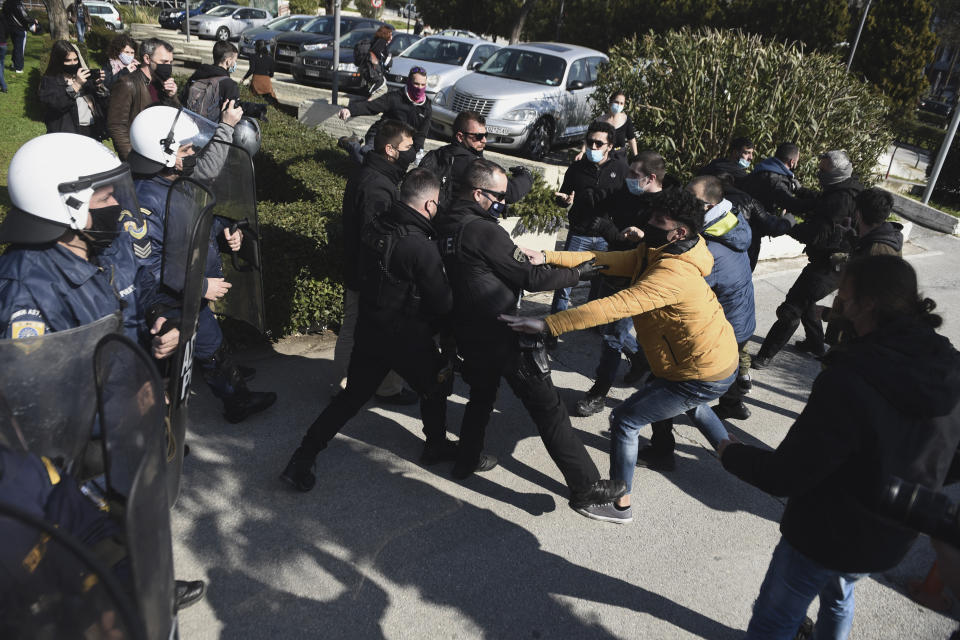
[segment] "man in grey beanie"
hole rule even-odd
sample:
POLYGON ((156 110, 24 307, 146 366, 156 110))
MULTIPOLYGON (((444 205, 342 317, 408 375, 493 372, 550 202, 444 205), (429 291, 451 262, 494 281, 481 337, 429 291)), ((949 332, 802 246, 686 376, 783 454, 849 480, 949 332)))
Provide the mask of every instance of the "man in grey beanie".
POLYGON ((777 320, 770 329, 757 355, 753 358, 752 368, 763 369, 792 337, 798 327, 802 322, 806 335, 805 339, 796 343, 798 349, 819 357, 825 353, 823 326, 817 312, 817 302, 837 289, 839 282, 838 260, 833 256, 850 252, 855 237, 852 221, 856 207, 855 199, 864 187, 853 174, 853 167, 847 154, 841 150, 832 150, 821 155, 818 175, 821 191, 812 210, 806 216, 804 221, 791 229, 788 234, 806 245, 805 250, 809 261, 787 294, 786 299, 777 309, 777 320))

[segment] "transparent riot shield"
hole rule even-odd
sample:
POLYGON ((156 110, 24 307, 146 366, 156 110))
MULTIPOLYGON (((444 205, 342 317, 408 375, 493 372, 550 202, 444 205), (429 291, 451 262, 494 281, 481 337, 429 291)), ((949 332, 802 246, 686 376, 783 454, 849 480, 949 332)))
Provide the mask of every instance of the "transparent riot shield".
POLYGON ((127 552, 131 565, 135 600, 149 640, 167 640, 175 627, 173 562, 166 475, 166 423, 164 391, 155 366, 143 350, 124 336, 112 335, 104 338, 96 347, 94 366, 103 439, 107 495, 115 515, 121 515, 125 527, 127 552))
POLYGON ((6 407, 0 413, 0 442, 12 450, 24 450, 53 460, 62 468, 69 471, 75 468, 91 436, 96 414, 96 391, 93 376, 93 355, 96 344, 103 336, 120 331, 120 314, 112 314, 92 323, 72 329, 34 337, 0 341, 0 394, 6 407))
MULTIPOLYGON (((210 179, 209 185, 216 197, 215 215, 223 219, 231 231, 239 229, 243 232, 243 241, 240 250, 235 252, 228 251, 221 254, 224 276, 232 286, 227 295, 215 304, 216 313, 248 323, 262 333, 265 329, 259 222, 257 217, 255 176, 252 159, 248 152, 241 147, 213 139, 204 150, 203 154, 211 154, 223 163, 218 174, 210 179)), ((224 247, 223 238, 217 238, 217 246, 224 247)))
POLYGON ((193 353, 198 316, 203 303, 202 293, 214 207, 216 199, 212 192, 193 179, 181 177, 174 182, 169 191, 166 205, 161 276, 162 290, 177 299, 181 305, 180 336, 178 347, 170 359, 167 414, 169 419, 167 458, 169 465, 167 475, 169 504, 171 508, 178 496, 183 463, 184 441, 187 425, 187 410, 193 362, 193 353))
POLYGON ((81 640, 89 638, 146 639, 135 609, 115 576, 95 556, 70 534, 18 507, 0 501, 0 601, 0 636, 6 640, 81 640))

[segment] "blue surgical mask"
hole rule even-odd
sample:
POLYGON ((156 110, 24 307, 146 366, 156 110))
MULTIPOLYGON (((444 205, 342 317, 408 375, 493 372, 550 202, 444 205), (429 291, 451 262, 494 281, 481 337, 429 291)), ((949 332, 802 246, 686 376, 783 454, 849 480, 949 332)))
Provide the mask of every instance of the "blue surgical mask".
POLYGON ((228 73, 230 73, 231 74, 235 72, 237 68, 237 64, 235 61, 228 69, 228 73))
POLYGON ((120 53, 118 59, 124 66, 128 65, 134 61, 134 55, 132 54, 120 53))
POLYGON ((738 162, 739 165, 743 168, 747 168, 751 165, 750 161, 745 158, 741 157, 738 162))
POLYGON ((612 114, 618 114, 622 112, 624 107, 625 106, 618 103, 611 103, 610 106, 610 110, 612 114))
POLYGON ((588 160, 594 163, 598 163, 602 160, 604 155, 602 150, 596 149, 590 149, 585 153, 588 160))
POLYGON ((625 182, 630 193, 634 195, 640 195, 644 193, 644 188, 640 184, 640 179, 634 178, 626 178, 625 182))

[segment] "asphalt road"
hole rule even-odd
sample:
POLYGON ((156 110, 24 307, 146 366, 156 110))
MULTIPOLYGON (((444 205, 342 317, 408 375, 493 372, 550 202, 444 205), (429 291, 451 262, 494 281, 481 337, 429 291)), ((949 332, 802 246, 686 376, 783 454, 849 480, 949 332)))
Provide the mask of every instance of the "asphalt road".
MULTIPOLYGON (((323 336, 286 339, 271 350, 245 354, 243 359, 259 368, 252 388, 277 390, 281 400, 268 412, 237 426, 224 423, 208 390, 198 385, 192 404, 192 453, 185 463, 184 490, 173 514, 177 577, 209 581, 206 599, 180 614, 182 638, 741 638, 775 542, 783 503, 726 474, 696 429, 677 424, 679 468, 668 475, 638 469, 634 488, 635 522, 622 526, 591 521, 570 510, 561 477, 516 398, 505 388, 488 431, 488 450, 501 458, 499 468, 461 483, 451 480, 446 467, 424 468, 417 463, 422 440, 416 408, 366 407, 318 458, 318 486, 308 495, 290 491, 276 479, 308 425, 326 402, 336 375, 332 370, 332 339, 323 336)), ((925 574, 933 558, 928 542, 922 538, 901 566, 858 584, 853 639, 947 638, 957 621, 914 604, 903 593, 905 579, 925 574)), ((802 407, 819 364, 788 347, 771 368, 758 373, 748 402, 754 414, 751 420, 733 423, 730 430, 743 441, 776 446, 802 407)), ((942 331, 960 345, 960 240, 917 229, 907 249, 927 295, 935 299, 947 319, 942 331)), ((554 380, 565 400, 573 402, 590 384, 600 337, 589 330, 565 337, 553 358, 554 380)), ((759 305, 755 351, 803 261, 762 262, 754 281, 759 305)), ((631 390, 616 386, 603 414, 572 421, 603 474, 608 472, 608 410, 631 390)), ((458 379, 448 426, 456 433, 465 402, 466 388, 458 379)), ((524 300, 525 313, 545 313, 550 298, 541 294, 524 300)))

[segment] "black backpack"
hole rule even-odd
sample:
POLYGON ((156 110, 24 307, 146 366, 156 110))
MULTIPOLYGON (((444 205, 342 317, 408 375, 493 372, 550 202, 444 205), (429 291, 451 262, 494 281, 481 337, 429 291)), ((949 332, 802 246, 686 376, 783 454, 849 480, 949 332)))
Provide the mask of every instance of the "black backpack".
POLYGON ((362 39, 354 45, 353 53, 354 55, 354 64, 359 67, 363 64, 370 62, 369 57, 371 46, 371 39, 362 39))
POLYGON ((360 262, 360 294, 375 303, 378 308, 399 311, 412 315, 416 314, 419 308, 419 297, 414 283, 401 280, 391 273, 389 268, 393 253, 400 240, 409 234, 406 227, 386 219, 382 216, 378 216, 365 225, 361 232, 361 240, 362 254, 360 262))
POLYGON ((452 153, 446 153, 443 147, 430 152, 425 155, 417 167, 431 171, 440 181, 439 198, 439 207, 442 209, 446 208, 453 200, 453 169, 455 157, 452 153))
POLYGON ((214 122, 219 122, 222 103, 219 84, 229 76, 215 76, 210 78, 198 79, 191 83, 187 90, 186 103, 184 107, 214 122))

